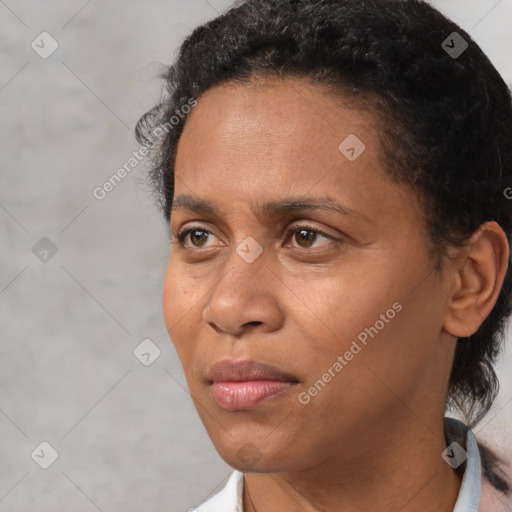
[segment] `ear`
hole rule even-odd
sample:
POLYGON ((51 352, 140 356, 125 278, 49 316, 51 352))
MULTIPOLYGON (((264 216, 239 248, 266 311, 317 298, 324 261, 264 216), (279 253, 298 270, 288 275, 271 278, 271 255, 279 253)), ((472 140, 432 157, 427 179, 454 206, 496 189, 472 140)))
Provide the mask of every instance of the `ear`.
POLYGON ((467 337, 475 333, 494 307, 501 289, 507 269, 509 260, 509 247, 507 237, 502 228, 494 220, 482 224, 472 236, 468 243, 462 250, 462 255, 458 257, 453 283, 448 300, 448 306, 443 326, 446 331, 457 337, 467 337))

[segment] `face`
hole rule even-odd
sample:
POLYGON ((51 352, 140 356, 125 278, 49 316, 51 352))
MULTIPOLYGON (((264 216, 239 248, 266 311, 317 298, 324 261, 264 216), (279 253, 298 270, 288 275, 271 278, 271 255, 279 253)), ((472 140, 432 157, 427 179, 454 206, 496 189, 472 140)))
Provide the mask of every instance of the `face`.
POLYGON ((178 147, 175 168, 174 209, 171 216, 173 243, 164 285, 163 306, 166 324, 183 366, 192 398, 216 449, 228 464, 245 472, 299 470, 321 464, 379 442, 383 429, 395 430, 411 419, 411 409, 444 413, 444 398, 451 362, 453 344, 442 328, 448 285, 427 254, 427 232, 415 192, 387 178, 379 144, 379 124, 369 113, 360 111, 341 97, 329 96, 320 86, 292 78, 284 80, 270 79, 250 85, 223 84, 204 93, 189 117, 178 147))

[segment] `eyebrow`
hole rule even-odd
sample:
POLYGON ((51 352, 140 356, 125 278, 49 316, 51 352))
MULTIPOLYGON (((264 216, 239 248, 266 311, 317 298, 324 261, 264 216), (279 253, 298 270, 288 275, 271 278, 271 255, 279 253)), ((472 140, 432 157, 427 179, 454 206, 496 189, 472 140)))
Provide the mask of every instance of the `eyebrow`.
MULTIPOLYGON (((364 215, 357 211, 342 205, 329 197, 321 198, 299 196, 297 197, 289 197, 279 200, 266 202, 258 207, 253 207, 252 212, 257 216, 263 216, 272 217, 304 211, 321 210, 325 210, 348 215, 356 216, 368 221, 370 220, 364 215)), ((190 195, 179 195, 173 202, 171 213, 180 210, 184 210, 200 214, 221 217, 221 211, 211 201, 200 199, 190 195)))

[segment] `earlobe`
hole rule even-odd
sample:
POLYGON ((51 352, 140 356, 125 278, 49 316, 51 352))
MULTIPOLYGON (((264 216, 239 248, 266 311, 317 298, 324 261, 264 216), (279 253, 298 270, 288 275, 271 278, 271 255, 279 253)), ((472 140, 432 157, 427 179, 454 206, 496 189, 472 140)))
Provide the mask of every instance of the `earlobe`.
POLYGON ((495 221, 483 223, 472 236, 459 259, 459 263, 454 270, 453 283, 448 300, 448 306, 443 327, 448 332, 457 337, 467 337, 475 333, 492 310, 498 298, 508 266, 509 256, 509 247, 507 237, 503 230, 495 221))

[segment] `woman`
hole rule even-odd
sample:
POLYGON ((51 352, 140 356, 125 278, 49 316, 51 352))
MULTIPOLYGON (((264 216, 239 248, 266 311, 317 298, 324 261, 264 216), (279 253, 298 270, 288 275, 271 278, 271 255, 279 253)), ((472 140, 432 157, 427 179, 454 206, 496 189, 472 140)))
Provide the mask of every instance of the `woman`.
POLYGON ((488 411, 499 387, 493 366, 502 343, 512 281, 509 260, 512 212, 506 190, 512 183, 512 110, 510 93, 499 74, 469 35, 426 3, 416 0, 247 0, 195 30, 183 43, 177 61, 165 76, 168 96, 138 122, 137 140, 153 149, 155 164, 151 176, 171 232, 172 246, 164 287, 163 306, 166 324, 183 366, 197 411, 220 456, 235 470, 224 488, 197 511, 446 511, 465 512, 510 510, 510 490, 503 462, 476 441, 471 430, 488 411), (444 418, 447 407, 459 413, 465 421, 444 418))

